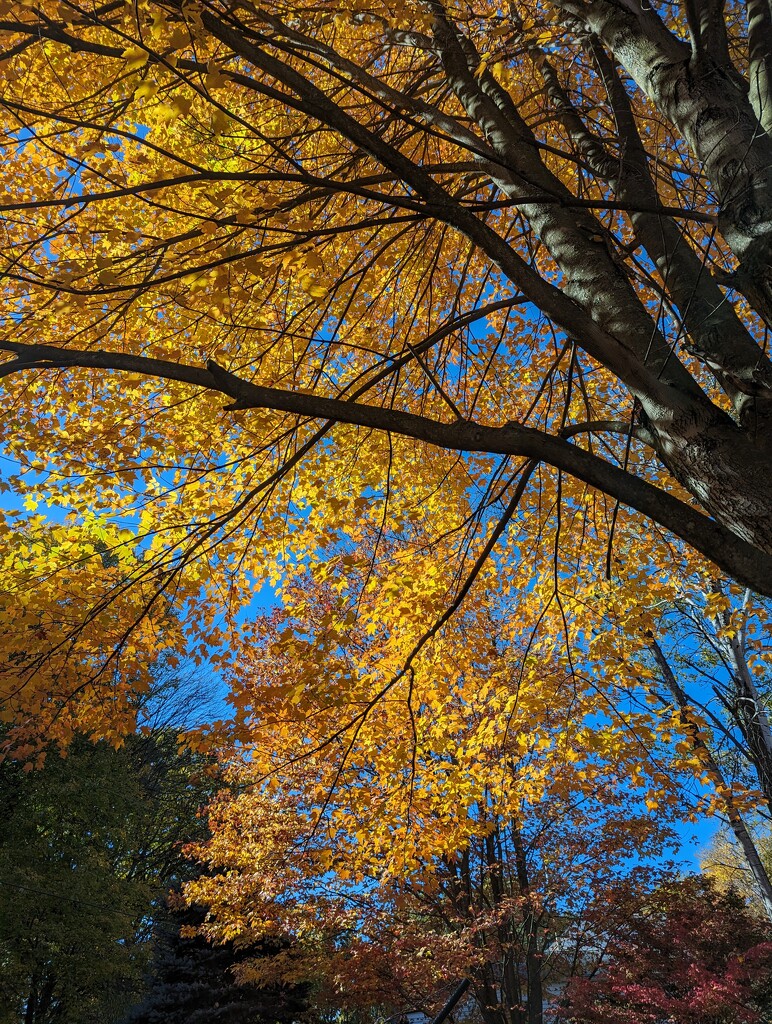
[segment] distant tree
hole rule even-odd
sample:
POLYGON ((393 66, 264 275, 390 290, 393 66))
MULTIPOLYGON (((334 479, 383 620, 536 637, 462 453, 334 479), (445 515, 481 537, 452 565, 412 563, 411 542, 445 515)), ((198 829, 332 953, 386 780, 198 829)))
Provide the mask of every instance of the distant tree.
POLYGON ((195 814, 205 795, 201 759, 187 750, 180 752, 176 735, 168 729, 131 738, 121 750, 80 738, 74 742, 66 759, 52 753, 41 769, 27 773, 20 764, 7 760, 0 768, 0 914, 0 1023, 11 1024, 109 1024, 139 997, 149 954, 152 921, 162 907, 166 888, 188 869, 180 847, 203 827, 195 814))
POLYGON ((142 1004, 129 1013, 125 1024, 258 1024, 286 1024, 299 1018, 308 1008, 309 984, 261 986, 249 982, 239 983, 239 968, 248 967, 250 961, 282 952, 284 945, 281 941, 264 941, 257 945, 235 946, 232 941, 215 946, 194 931, 203 923, 205 912, 194 906, 173 911, 159 936, 152 967, 150 991, 142 1004))
MULTIPOLYGON (((734 890, 752 907, 759 905, 760 895, 757 882, 749 868, 742 849, 733 836, 729 828, 725 826, 716 833, 701 859, 701 870, 711 878, 720 890, 734 890)), ((760 858, 765 866, 768 876, 772 877, 772 832, 767 825, 756 824, 754 838, 760 858)))
POLYGON ((769 1021, 772 1008, 772 935, 767 922, 753 915, 735 892, 719 892, 709 879, 689 876, 664 886, 608 940, 607 953, 593 976, 570 981, 559 1019, 579 1024, 752 1024, 769 1021))

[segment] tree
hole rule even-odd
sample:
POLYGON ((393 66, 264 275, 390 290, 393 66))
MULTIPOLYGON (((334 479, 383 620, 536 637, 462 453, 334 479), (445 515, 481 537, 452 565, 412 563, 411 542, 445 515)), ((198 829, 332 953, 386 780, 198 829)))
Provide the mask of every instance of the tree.
MULTIPOLYGON (((55 656, 70 664, 87 642, 92 686, 140 624, 171 599, 181 616, 177 645, 232 670, 251 634, 242 612, 265 583, 288 600, 325 583, 323 614, 294 624, 267 673, 276 679, 270 719, 241 723, 284 743, 263 756, 266 774, 308 757, 329 792, 344 783, 363 790, 377 752, 381 784, 399 809, 392 830, 372 831, 395 858, 409 854, 416 798, 455 830, 443 840, 462 850, 467 821, 411 787, 415 766, 427 751, 427 776, 450 782, 443 801, 470 808, 489 764, 486 744, 522 712, 523 751, 531 754, 554 692, 564 717, 553 744, 563 754, 575 743, 626 766, 649 812, 678 799, 670 771, 699 761, 690 742, 661 765, 632 766, 666 724, 609 706, 614 682, 583 671, 575 654, 602 629, 592 613, 615 587, 620 609, 669 600, 682 580, 710 586, 717 569, 761 593, 771 593, 768 323, 771 166, 767 111, 768 11, 757 3, 668 7, 602 0, 529 4, 406 2, 223 4, 218 0, 89 6, 44 0, 8 6, 0 25, 7 68, 3 88, 6 200, 4 380, 12 416, 2 423, 4 451, 21 467, 11 482, 30 507, 42 501, 101 516, 110 526, 103 557, 120 559, 111 577, 72 572, 72 552, 58 551, 46 574, 81 612, 50 637, 12 619, 13 654, 3 666, 28 720, 51 705, 36 673, 55 656), (473 680, 491 684, 482 700, 463 768, 453 762, 463 713, 453 700, 473 680), (506 606, 510 657, 492 683, 489 609, 506 606), (127 604, 104 645, 98 635, 116 595, 127 604), (468 611, 463 635, 450 622, 468 611)), ((546 778, 530 765, 523 790, 528 799, 544 792, 546 778)))
MULTIPOLYGON (((87 736, 117 744, 148 720, 143 708, 167 705, 172 693, 183 689, 188 703, 194 696, 189 687, 183 688, 171 676, 179 663, 176 654, 180 646, 179 625, 165 601, 148 609, 146 587, 125 588, 126 576, 136 569, 137 560, 129 549, 117 550, 119 532, 114 525, 87 512, 83 517, 67 516, 63 522, 52 522, 40 513, 19 521, 19 512, 11 511, 3 522, 4 543, 0 555, 0 718, 0 757, 10 756, 40 767, 54 747, 64 751, 73 740, 87 736)), ((184 714, 174 724, 181 728, 184 714)))
POLYGON ((282 943, 236 948, 231 941, 214 947, 195 932, 203 922, 204 912, 195 908, 179 908, 166 923, 156 946, 151 976, 150 989, 142 1004, 129 1013, 124 1024, 264 1024, 290 1024, 306 1011, 308 985, 258 987, 247 982, 239 985, 236 973, 245 960, 279 953, 282 943))
MULTIPOLYGON (((388 677, 393 614, 419 630, 399 598, 372 635, 363 624, 346 623, 346 600, 333 580, 321 585, 309 579, 287 591, 287 607, 252 625, 236 655, 230 689, 236 708, 229 751, 221 739, 226 787, 209 809, 211 838, 196 849, 209 871, 186 886, 186 896, 210 909, 203 933, 218 941, 235 937, 247 945, 265 935, 292 935, 298 944, 291 962, 259 960, 255 977, 262 982, 281 980, 304 962, 334 1008, 348 1010, 377 1005, 393 1012, 410 1005, 437 1011, 436 995, 468 976, 485 1024, 533 1024, 542 1020, 551 982, 569 975, 591 935, 577 926, 572 943, 554 946, 555 935, 582 918, 613 880, 627 869, 632 850, 640 861, 661 857, 673 835, 668 825, 692 812, 681 791, 700 762, 690 760, 690 744, 674 757, 671 736, 659 738, 657 719, 646 710, 623 711, 609 696, 625 683, 612 677, 604 684, 562 661, 543 641, 533 646, 522 667, 517 617, 488 599, 470 605, 412 661, 409 678, 380 698, 381 669, 388 677)), ((390 652, 397 665, 405 651, 390 652)))
POLYGON ((772 365, 764 347, 770 314, 769 14, 764 4, 688 4, 682 9, 559 0, 534 5, 397 3, 239 5, 169 2, 102 7, 44 0, 39 4, 6 4, 2 22, 5 176, 5 379, 9 408, 2 443, 24 471, 13 485, 28 497, 116 515, 133 534, 114 543, 144 553, 119 586, 142 585, 139 618, 169 591, 184 604, 207 587, 214 606, 187 622, 193 647, 217 640, 260 581, 280 581, 376 521, 411 554, 410 517, 429 512, 432 561, 446 576, 445 608, 462 599, 484 558, 510 528, 509 552, 527 549, 532 580, 606 570, 634 580, 642 563, 670 558, 670 533, 752 588, 770 594, 772 477, 767 442, 772 365), (568 521, 582 521, 588 547, 569 537, 568 521))
POLYGON ((749 594, 728 596, 714 580, 708 592, 686 588, 672 592, 673 607, 657 599, 647 607, 632 607, 612 592, 602 609, 609 631, 597 654, 599 669, 639 679, 647 700, 660 703, 662 719, 671 720, 682 737, 678 745, 691 744, 697 763, 697 777, 710 788, 699 801, 700 807, 726 821, 742 851, 766 915, 772 919, 772 876, 747 822, 772 812, 772 735, 769 722, 770 697, 769 662, 769 610, 765 601, 754 607, 749 594))
POLYGON ((719 893, 707 880, 693 877, 672 882, 641 907, 629 928, 610 938, 604 966, 590 979, 575 979, 569 985, 561 1018, 579 1024, 657 1024, 664 1019, 675 1024, 701 1024, 708 1020, 721 1024, 751 1024, 768 1020, 772 990, 771 984, 772 950, 768 925, 751 915, 735 893, 719 893))
MULTIPOLYGON (((701 857, 701 869, 722 891, 731 890, 738 894, 752 907, 759 899, 759 887, 753 872, 749 868, 741 846, 725 827, 718 831, 701 857)), ((755 829, 755 840, 759 855, 766 869, 768 875, 772 877, 772 843, 768 827, 755 829)))
POLYGON ((151 947, 150 933, 153 920, 161 914, 166 888, 191 872, 182 857, 181 844, 202 833, 196 812, 207 791, 203 760, 187 751, 178 752, 177 736, 169 730, 133 737, 118 751, 104 742, 95 745, 80 736, 71 744, 67 758, 51 755, 40 769, 27 774, 19 763, 7 760, 0 767, 0 801, 4 823, 0 843, 0 985, 3 1024, 102 1024, 118 1019, 142 992, 142 979, 151 947))

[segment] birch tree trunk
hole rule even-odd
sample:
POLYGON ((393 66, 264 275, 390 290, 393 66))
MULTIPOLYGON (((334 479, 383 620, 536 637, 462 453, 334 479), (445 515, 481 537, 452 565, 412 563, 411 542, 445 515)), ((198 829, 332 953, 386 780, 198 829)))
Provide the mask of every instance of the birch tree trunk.
POLYGON ((671 667, 658 643, 652 639, 651 649, 664 683, 679 707, 682 723, 691 739, 694 749, 702 753, 705 766, 721 796, 731 829, 742 851, 759 892, 761 904, 765 914, 772 922, 772 882, 742 816, 736 806, 729 786, 719 765, 691 715, 687 695, 679 684, 671 667))

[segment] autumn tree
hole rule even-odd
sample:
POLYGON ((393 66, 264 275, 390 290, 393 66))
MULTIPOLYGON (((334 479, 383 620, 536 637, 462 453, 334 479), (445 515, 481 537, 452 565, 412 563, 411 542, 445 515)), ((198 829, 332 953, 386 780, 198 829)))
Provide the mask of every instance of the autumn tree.
POLYGON ((708 716, 729 771, 740 777, 750 777, 762 793, 767 813, 772 815, 772 727, 769 722, 772 709, 772 680, 769 669, 770 607, 765 601, 754 610, 748 591, 738 600, 733 600, 714 584, 709 593, 695 600, 695 595, 683 594, 676 609, 680 622, 672 632, 666 622, 663 630, 672 651, 680 641, 683 647, 680 657, 674 650, 671 665, 660 644, 652 637, 651 651, 665 687, 678 702, 678 689, 691 691, 688 699, 708 716))
POLYGON ((756 819, 772 814, 772 732, 769 727, 772 696, 770 673, 770 620, 768 602, 755 602, 748 592, 730 595, 713 579, 707 589, 677 584, 632 604, 621 587, 591 588, 600 600, 595 616, 607 625, 589 645, 589 655, 598 670, 639 681, 643 698, 658 708, 663 728, 671 722, 678 737, 676 748, 691 745, 695 756, 696 778, 703 791, 698 803, 702 811, 720 817, 727 825, 742 853, 766 915, 772 919, 772 876, 754 837, 756 819))
MULTIPOLYGON (((535 580, 559 593, 585 572, 635 580, 652 561, 696 565, 682 541, 752 589, 770 593, 772 477, 766 430, 772 369, 765 347, 770 314, 769 12, 763 4, 622 5, 607 0, 516 3, 357 0, 345 5, 284 2, 265 8, 207 2, 90 5, 46 0, 3 5, 4 299, 5 452, 21 467, 12 485, 27 497, 101 512, 121 529, 113 545, 143 553, 118 583, 90 595, 82 619, 89 623, 108 597, 140 587, 139 619, 169 592, 182 603, 208 593, 188 625, 190 646, 219 641, 258 582, 281 582, 310 560, 327 560, 373 521, 402 544, 401 567, 415 556, 409 524, 423 513, 433 525, 423 541, 444 578, 440 605, 452 610, 497 542, 535 580)), ((66 651, 74 626, 52 646, 66 651)))
MULTIPOLYGON (((468 844, 480 795, 491 783, 510 817, 562 784, 595 799, 603 772, 625 772, 634 798, 652 815, 682 806, 674 776, 700 767, 682 715, 641 712, 637 654, 656 607, 695 582, 708 592, 719 571, 757 592, 771 594, 769 409, 770 239, 769 10, 756 2, 668 7, 632 2, 397 2, 238 4, 195 2, 83 5, 64 0, 2 4, 4 200, 2 369, 9 412, 0 428, 13 488, 36 516, 41 503, 69 510, 76 528, 95 515, 108 533, 101 551, 55 545, 29 571, 22 557, 10 566, 11 595, 30 592, 39 606, 19 616, 15 600, 5 602, 4 694, 13 719, 55 727, 78 697, 94 716, 94 731, 110 730, 109 698, 93 700, 119 659, 148 651, 173 600, 179 626, 170 645, 233 671, 257 655, 260 627, 245 623, 244 608, 266 584, 296 612, 241 688, 237 741, 255 753, 257 788, 270 776, 312 791, 309 814, 340 808, 341 848, 353 858, 365 834, 371 856, 387 851, 394 876, 415 870, 415 824, 433 823, 423 840, 452 853, 468 844), (595 670, 610 643, 600 614, 610 604, 630 627, 615 647, 619 676, 595 670), (68 672, 78 659, 91 670, 87 681, 68 672), (364 794, 381 791, 384 818, 364 794)), ((5 550, 19 543, 16 519, 0 524, 5 550)))
MULTIPOLYGON (((701 869, 722 890, 730 889, 739 894, 749 906, 754 906, 759 898, 759 886, 754 874, 750 869, 741 846, 726 825, 716 833, 701 857, 701 869)), ((772 838, 770 837, 768 824, 755 822, 754 839, 761 859, 769 876, 772 876, 772 838)))
MULTIPOLYGON (((240 975, 245 982, 262 985, 292 984, 305 977, 317 978, 315 1008, 330 1014, 380 1007, 385 1016, 410 1007, 434 1016, 460 978, 469 978, 478 1016, 487 1024, 541 1024, 551 1001, 570 976, 597 961, 597 905, 616 876, 629 868, 631 851, 659 854, 665 829, 655 820, 586 806, 564 807, 552 802, 536 807, 524 806, 516 819, 507 819, 492 802, 467 828, 471 834, 461 850, 431 849, 442 842, 441 827, 452 829, 450 818, 420 816, 415 830, 432 838, 411 842, 413 860, 403 864, 405 837, 396 828, 391 841, 403 847, 392 856, 378 836, 372 844, 364 830, 364 802, 339 801, 320 822, 315 809, 272 787, 266 792, 231 796, 212 808, 213 841, 200 853, 210 864, 210 874, 187 885, 188 898, 204 901, 210 913, 200 932, 220 944, 232 935, 244 946, 282 934, 294 937, 290 953, 244 960, 240 975), (345 832, 346 825, 363 828, 355 838, 345 832)), ((247 769, 232 777, 251 791, 256 787, 247 769)), ((373 793, 384 812, 382 791, 373 793)))
POLYGON ((203 932, 216 940, 237 936, 246 944, 264 935, 295 935, 299 949, 290 961, 257 961, 255 979, 295 978, 298 954, 338 1008, 412 1005, 439 1010, 432 997, 466 976, 487 1024, 530 1024, 541 1021, 553 983, 570 975, 589 936, 576 927, 573 944, 554 945, 568 921, 579 923, 634 852, 639 861, 660 857, 674 835, 668 826, 693 811, 682 791, 700 765, 687 742, 678 752, 648 709, 621 706, 625 680, 599 680, 568 664, 559 641, 533 643, 523 666, 519 621, 492 603, 493 586, 484 589, 488 600, 471 604, 413 660, 407 685, 381 696, 380 672, 388 678, 405 653, 393 644, 394 619, 420 633, 420 601, 414 619, 401 594, 375 629, 366 605, 359 624, 347 620, 346 597, 334 579, 321 584, 308 579, 287 590, 287 608, 251 624, 237 653, 230 683, 236 713, 230 727, 230 754, 217 727, 227 787, 210 808, 211 839, 196 850, 210 870, 185 890, 211 911, 203 932))
POLYGON ((18 510, 6 510, 2 515, 4 539, 0 561, 0 743, 0 759, 9 754, 39 768, 53 748, 66 749, 75 738, 93 737, 117 743, 143 725, 183 727, 191 709, 205 704, 190 686, 182 686, 176 651, 180 648, 180 626, 165 600, 149 611, 143 587, 126 588, 126 580, 138 563, 128 548, 118 551, 119 533, 114 525, 88 513, 79 518, 70 515, 61 522, 50 522, 42 512, 21 519, 18 510), (172 696, 183 692, 188 709, 170 716, 172 696))
POLYGON ((770 1018, 772 947, 768 926, 748 912, 737 894, 718 892, 707 880, 693 877, 671 882, 638 906, 637 913, 624 929, 609 938, 606 961, 592 978, 577 978, 569 985, 560 1019, 579 1024, 656 1024, 664 1020, 678 1024, 760 1024, 770 1018))

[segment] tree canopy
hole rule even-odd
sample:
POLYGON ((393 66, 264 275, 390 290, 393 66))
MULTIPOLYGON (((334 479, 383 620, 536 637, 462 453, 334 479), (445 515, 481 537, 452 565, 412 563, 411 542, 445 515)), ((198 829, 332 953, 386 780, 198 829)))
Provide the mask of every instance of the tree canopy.
POLYGON ((770 1018, 772 947, 767 929, 751 916, 735 893, 720 893, 705 879, 689 878, 670 883, 641 903, 629 924, 610 937, 607 964, 591 978, 575 978, 569 985, 561 1017, 576 1024, 657 1024, 664 1019, 675 1024, 699 1024, 707 1020, 720 1024, 760 1024, 770 1018))
MULTIPOLYGON (((565 1, 510 5, 426 2, 329 4, 158 3, 5 3, 0 29, 5 71, 2 88, 5 212, 3 257, 5 382, 9 407, 1 441, 23 470, 14 484, 32 509, 41 500, 103 515, 117 526, 110 549, 141 549, 143 557, 91 593, 71 580, 90 622, 111 596, 128 601, 123 620, 145 620, 167 591, 183 599, 207 587, 218 612, 200 614, 190 632, 210 638, 244 606, 257 582, 278 582, 368 532, 393 542, 395 562, 442 566, 435 603, 445 608, 460 598, 497 542, 532 580, 603 571, 627 581, 672 550, 673 535, 758 592, 772 593, 768 411, 772 365, 767 354, 772 146, 768 132, 769 15, 764 4, 687 4, 682 8, 565 1)), ((40 642, 61 652, 72 638, 71 625, 40 642)), ((62 582, 62 559, 48 570, 62 582)))

